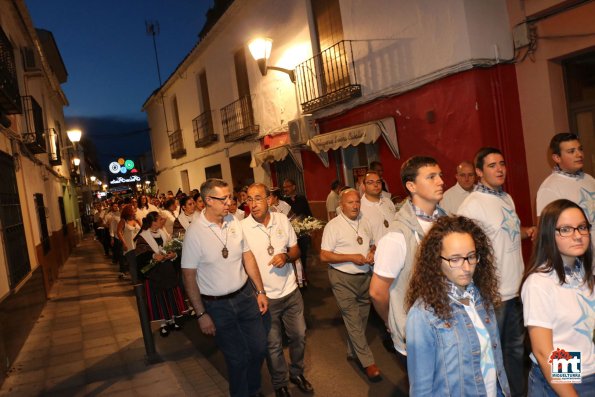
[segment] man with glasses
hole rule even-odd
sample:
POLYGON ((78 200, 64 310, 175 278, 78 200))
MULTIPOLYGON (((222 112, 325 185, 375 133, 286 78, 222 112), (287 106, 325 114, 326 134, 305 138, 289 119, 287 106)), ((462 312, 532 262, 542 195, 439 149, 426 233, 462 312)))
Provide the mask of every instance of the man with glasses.
POLYGON ((363 183, 364 187, 364 193, 361 199, 361 211, 364 217, 366 217, 372 228, 374 241, 379 241, 387 232, 391 222, 394 218, 396 211, 395 207, 391 200, 382 195, 382 180, 377 172, 373 171, 369 171, 364 177, 363 183))
POLYGON ((521 246, 521 239, 530 237, 536 232, 534 227, 522 228, 512 197, 503 190, 507 170, 503 155, 499 149, 486 147, 479 150, 474 158, 475 170, 480 179, 474 190, 463 202, 458 210, 458 215, 465 216, 477 221, 491 241, 494 253, 495 263, 499 277, 499 288, 502 304, 495 309, 499 330, 505 370, 508 378, 512 396, 522 396, 525 392, 525 379, 523 362, 525 329, 524 331, 522 304, 519 298, 519 289, 524 268, 521 246))
POLYGON ((209 179, 201 185, 200 191, 206 206, 198 220, 190 225, 185 235, 182 254, 182 265, 185 289, 196 312, 199 327, 204 334, 214 336, 218 346, 224 354, 228 372, 230 396, 261 396, 261 386, 260 369, 266 353, 266 336, 262 316, 266 313, 268 306, 266 294, 254 256, 250 250, 243 234, 241 224, 229 213, 230 191, 228 184, 220 179, 209 179))
POLYGON ((431 227, 436 219, 447 214, 438 205, 443 195, 443 187, 442 172, 436 160, 432 157, 420 156, 413 156, 403 163, 400 174, 404 188, 408 191, 410 198, 401 208, 390 225, 387 233, 377 244, 374 272, 370 285, 370 295, 376 311, 384 321, 390 333, 397 356, 402 365, 406 367, 406 344, 405 331, 407 315, 405 311, 405 298, 419 244, 431 227))
POLYGON ((254 183, 247 189, 247 203, 250 208, 250 215, 240 222, 249 248, 256 258, 269 303, 269 310, 265 318, 265 323, 271 322, 268 334, 268 349, 267 362, 276 397, 290 396, 287 386, 289 381, 295 384, 305 393, 313 393, 313 388, 304 375, 305 330, 304 307, 302 297, 298 287, 292 262, 299 258, 300 253, 297 244, 297 237, 288 218, 282 213, 269 211, 270 191, 266 186, 260 183, 254 183), (291 363, 288 369, 283 350, 283 327, 289 339, 289 354, 291 363))

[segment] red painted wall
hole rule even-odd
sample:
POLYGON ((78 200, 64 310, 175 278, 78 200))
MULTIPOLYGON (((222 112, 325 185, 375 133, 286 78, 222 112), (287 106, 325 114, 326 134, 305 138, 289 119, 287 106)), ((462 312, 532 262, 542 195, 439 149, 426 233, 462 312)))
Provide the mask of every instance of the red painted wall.
MULTIPOLYGON (((513 65, 501 65, 491 68, 471 70, 447 77, 398 96, 383 98, 350 110, 340 115, 318 120, 321 133, 327 132, 387 117, 395 118, 401 159, 393 157, 383 139, 379 139, 380 158, 384 166, 386 179, 393 194, 406 195, 400 181, 399 170, 403 161, 414 155, 427 155, 435 157, 441 165, 448 187, 454 184, 454 169, 461 160, 471 160, 478 149, 484 146, 495 146, 502 150, 508 164, 508 180, 505 188, 514 198, 518 213, 524 225, 531 222, 531 207, 528 185, 523 138, 515 70, 513 65)), ((326 169, 313 153, 303 152, 306 186, 309 200, 325 200, 329 190, 329 186, 336 174, 333 156, 330 152, 331 166, 326 169)))

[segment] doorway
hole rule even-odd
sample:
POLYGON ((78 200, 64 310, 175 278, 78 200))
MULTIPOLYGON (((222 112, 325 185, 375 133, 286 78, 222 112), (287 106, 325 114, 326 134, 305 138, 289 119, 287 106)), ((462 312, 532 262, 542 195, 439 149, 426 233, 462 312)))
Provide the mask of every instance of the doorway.
POLYGON ((251 156, 250 151, 236 156, 229 157, 232 179, 232 184, 234 189, 240 189, 245 186, 249 186, 250 184, 254 183, 254 174, 252 168, 250 167, 251 161, 251 156))
POLYGON ((579 136, 584 150, 584 171, 592 175, 595 170, 595 51, 591 51, 586 53, 566 59, 562 63, 564 71, 566 94, 568 105, 569 122, 571 130, 579 136))

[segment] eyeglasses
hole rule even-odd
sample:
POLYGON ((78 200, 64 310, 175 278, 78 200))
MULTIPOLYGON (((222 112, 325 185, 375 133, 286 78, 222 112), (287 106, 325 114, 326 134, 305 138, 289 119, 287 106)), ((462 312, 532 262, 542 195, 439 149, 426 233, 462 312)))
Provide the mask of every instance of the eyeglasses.
POLYGON ((453 269, 459 268, 463 266, 464 262, 466 261, 468 262, 470 266, 475 266, 479 263, 480 259, 480 258, 479 254, 478 254, 472 253, 474 254, 471 254, 466 257, 459 257, 447 258, 440 256, 440 258, 448 262, 450 268, 453 269))
POLYGON ((578 231, 580 235, 587 235, 590 233, 591 225, 587 224, 586 224, 581 225, 577 226, 579 227, 563 226, 555 229, 561 237, 570 237, 574 235, 575 231, 578 231))
POLYGON ((378 185, 382 184, 382 180, 369 180, 365 182, 367 185, 378 185))
POLYGON ((224 204, 227 202, 229 202, 231 200, 231 196, 220 197, 212 196, 207 196, 207 197, 218 201, 224 204))
POLYGON ((247 197, 246 202, 250 203, 254 202, 258 204, 259 203, 261 203, 269 197, 270 196, 260 197, 262 196, 250 197, 251 196, 247 197))

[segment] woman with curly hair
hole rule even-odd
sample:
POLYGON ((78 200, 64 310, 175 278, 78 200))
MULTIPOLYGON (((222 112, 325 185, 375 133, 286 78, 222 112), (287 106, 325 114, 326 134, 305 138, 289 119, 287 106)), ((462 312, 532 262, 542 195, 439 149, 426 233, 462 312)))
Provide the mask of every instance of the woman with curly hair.
POLYGON ((529 396, 595 396, 595 345, 592 340, 595 327, 595 278, 593 264, 593 249, 590 237, 590 225, 581 207, 570 200, 555 200, 541 211, 538 233, 532 259, 523 279, 521 294, 523 302, 524 322, 528 329, 532 351, 532 368, 529 375, 529 396), (557 380, 568 381, 566 378, 553 379, 555 369, 550 361, 557 348, 567 352, 581 352, 582 378, 581 383, 556 383, 557 380))
POLYGON ((494 307, 500 302, 492 250, 489 240, 481 228, 466 217, 444 217, 437 220, 421 243, 406 299, 407 321, 406 325, 407 345, 407 361, 411 396, 510 396, 510 389, 504 368, 494 307))

